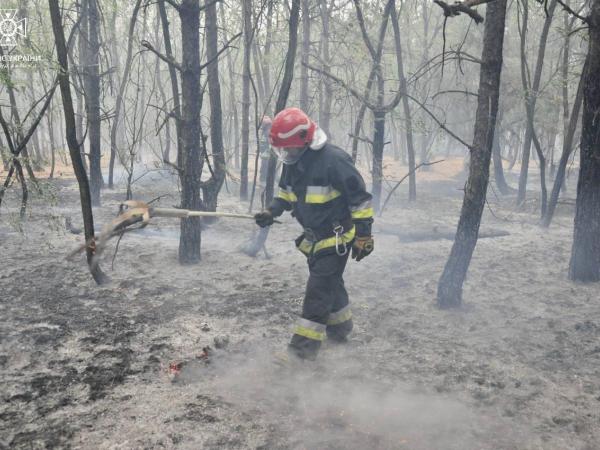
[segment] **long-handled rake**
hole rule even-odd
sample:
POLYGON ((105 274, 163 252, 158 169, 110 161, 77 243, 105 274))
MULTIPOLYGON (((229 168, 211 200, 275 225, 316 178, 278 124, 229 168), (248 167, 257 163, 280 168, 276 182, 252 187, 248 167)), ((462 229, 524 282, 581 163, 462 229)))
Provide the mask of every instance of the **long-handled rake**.
MULTIPOLYGON (((191 217, 222 217, 254 220, 254 216, 249 214, 243 214, 223 212, 199 211, 174 208, 155 208, 142 201, 133 200, 129 200, 122 203, 120 207, 121 213, 114 219, 103 227, 102 231, 96 237, 95 242, 84 244, 70 254, 70 257, 82 251, 88 245, 95 245, 95 254, 93 264, 97 264, 98 260, 110 239, 117 236, 121 236, 125 233, 146 227, 149 223, 151 218, 156 217, 186 218, 191 217)), ((275 221, 277 224, 282 222, 275 221)))

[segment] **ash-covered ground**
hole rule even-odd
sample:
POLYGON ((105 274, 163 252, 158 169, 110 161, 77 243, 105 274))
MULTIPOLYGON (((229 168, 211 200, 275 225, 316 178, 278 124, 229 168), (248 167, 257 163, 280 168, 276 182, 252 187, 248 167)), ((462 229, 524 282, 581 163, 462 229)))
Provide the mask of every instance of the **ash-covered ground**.
MULTIPOLYGON (((249 258, 239 250, 256 228, 252 222, 227 218, 206 226, 202 236, 203 259, 199 265, 181 266, 177 263, 178 221, 157 219, 143 231, 125 235, 111 269, 114 241, 101 262, 112 282, 96 287, 81 256, 69 262, 64 258, 83 238, 64 229, 66 216, 81 227, 78 193, 72 179, 44 182, 44 196, 35 195, 24 223, 18 223, 18 186, 10 189, 0 212, 0 386, 0 448, 22 449, 39 448, 128 449, 132 448, 235 449, 592 449, 600 448, 600 286, 571 283, 566 276, 571 244, 573 207, 561 204, 551 230, 538 228, 535 201, 517 213, 513 198, 498 199, 491 191, 481 231, 495 236, 479 240, 464 289, 464 307, 457 311, 441 311, 434 305, 437 282, 453 241, 435 237, 456 227, 465 179, 444 176, 444 162, 419 178, 419 202, 409 205, 401 188, 375 227, 376 252, 359 263, 350 261, 345 279, 354 307, 355 330, 349 343, 342 345, 325 344, 318 361, 288 371, 273 364, 273 354, 284 350, 300 310, 307 273, 304 257, 292 247, 300 228, 289 215, 272 229, 267 247, 270 257, 249 258), (173 379, 168 366, 181 364, 181 373, 173 379)), ((161 199, 163 207, 177 204, 175 183, 151 175, 134 187, 135 197, 144 201, 169 192, 175 196, 161 199)), ((103 193, 104 205, 95 212, 98 226, 113 218, 125 192, 118 190, 103 193)), ((222 193, 220 210, 245 212, 234 196, 222 193)))

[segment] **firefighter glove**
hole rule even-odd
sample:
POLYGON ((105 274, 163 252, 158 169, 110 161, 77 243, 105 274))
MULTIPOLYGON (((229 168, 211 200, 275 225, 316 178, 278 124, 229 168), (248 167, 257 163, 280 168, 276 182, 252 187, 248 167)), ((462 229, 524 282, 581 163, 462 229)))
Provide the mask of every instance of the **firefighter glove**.
POLYGON ((256 224, 263 228, 271 225, 274 223, 274 219, 273 215, 270 210, 266 210, 259 213, 255 214, 254 218, 256 222, 256 224))
POLYGON ((374 247, 374 241, 372 236, 365 236, 361 237, 357 237, 354 241, 352 247, 352 258, 357 260, 357 262, 367 256, 373 251, 374 247))

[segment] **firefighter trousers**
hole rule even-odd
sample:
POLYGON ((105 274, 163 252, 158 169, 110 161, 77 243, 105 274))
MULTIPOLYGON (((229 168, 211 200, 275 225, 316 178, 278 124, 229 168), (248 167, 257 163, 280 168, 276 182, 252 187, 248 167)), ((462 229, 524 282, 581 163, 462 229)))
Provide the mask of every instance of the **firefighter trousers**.
POLYGON ((351 331, 353 326, 347 291, 344 285, 343 274, 348 258, 349 251, 341 257, 335 253, 331 254, 312 256, 308 258, 309 274, 303 305, 302 316, 294 331, 289 347, 291 352, 302 358, 314 360, 316 357, 322 342, 326 336, 330 339, 343 342, 351 331))

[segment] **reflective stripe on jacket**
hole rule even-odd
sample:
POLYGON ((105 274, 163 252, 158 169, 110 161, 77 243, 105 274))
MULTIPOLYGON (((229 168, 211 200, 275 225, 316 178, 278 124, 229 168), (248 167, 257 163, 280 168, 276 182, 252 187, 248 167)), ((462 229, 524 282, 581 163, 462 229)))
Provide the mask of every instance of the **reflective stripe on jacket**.
POLYGON ((297 247, 306 254, 314 253, 335 248, 335 226, 342 225, 343 229, 338 238, 338 244, 351 242, 357 236, 370 236, 373 219, 373 210, 371 204, 372 196, 366 189, 364 180, 354 165, 350 156, 339 148, 327 143, 321 150, 307 150, 296 164, 283 166, 278 192, 270 207, 274 216, 281 215, 284 210, 290 210, 305 230, 304 238, 297 240, 297 247))

